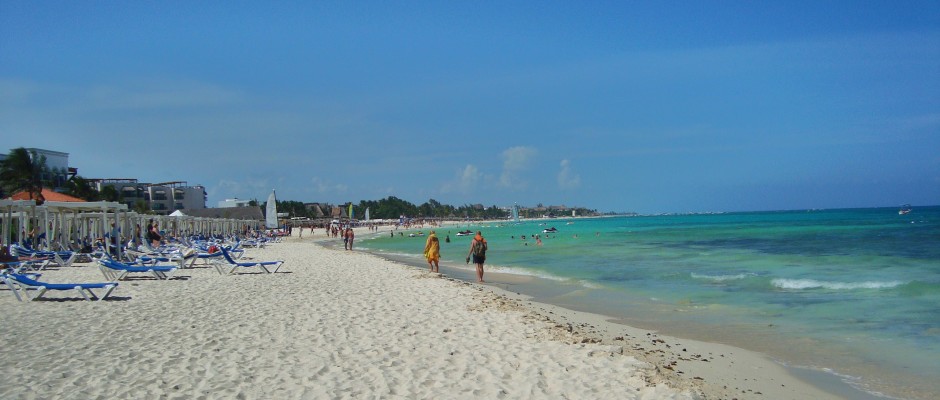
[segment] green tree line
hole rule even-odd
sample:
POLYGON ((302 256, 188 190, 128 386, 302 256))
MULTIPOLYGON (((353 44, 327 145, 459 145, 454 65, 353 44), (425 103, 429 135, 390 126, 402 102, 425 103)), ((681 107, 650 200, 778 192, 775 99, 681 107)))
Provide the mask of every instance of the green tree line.
MULTIPOLYGON (((401 216, 412 218, 471 219, 505 219, 510 217, 510 212, 495 205, 487 206, 466 204, 459 206, 443 204, 436 200, 430 199, 424 203, 417 205, 394 196, 390 196, 379 200, 363 200, 354 205, 354 218, 365 219, 365 209, 369 209, 371 219, 397 219, 401 216)), ((315 211, 307 208, 303 202, 295 201, 276 201, 278 213, 288 213, 292 217, 303 217, 314 219, 318 217, 315 211)), ((319 203, 326 218, 330 218, 331 210, 337 206, 341 207, 345 216, 350 203, 336 204, 319 203)), ((597 215, 596 210, 583 208, 573 208, 564 210, 564 216, 569 215, 574 210, 578 216, 597 215)), ((520 210, 520 217, 540 217, 544 214, 550 214, 551 211, 539 211, 524 208, 520 210)), ((258 201, 251 201, 250 205, 258 205, 258 201)), ((261 203, 263 209, 267 203, 261 203)))
MULTIPOLYGON (((357 204, 353 204, 355 218, 364 220, 366 208, 370 213, 370 219, 398 219, 401 215, 409 218, 486 219, 494 219, 507 218, 509 213, 494 205, 488 207, 469 205, 455 206, 443 204, 433 199, 419 205, 410 202, 393 196, 378 200, 362 200, 357 204)), ((317 218, 316 211, 307 208, 303 202, 289 200, 283 201, 277 200, 276 205, 279 213, 288 213, 292 217, 304 217, 312 219, 317 218)), ((343 208, 343 216, 347 211, 350 203, 339 204, 319 203, 326 218, 330 218, 331 210, 336 206, 343 208)), ((255 199, 248 204, 262 206, 262 209, 266 209, 266 203, 259 203, 255 199)))

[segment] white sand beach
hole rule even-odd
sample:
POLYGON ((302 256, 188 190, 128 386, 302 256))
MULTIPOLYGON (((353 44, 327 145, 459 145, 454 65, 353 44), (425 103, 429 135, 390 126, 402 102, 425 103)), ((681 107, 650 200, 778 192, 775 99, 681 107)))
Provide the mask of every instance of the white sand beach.
MULTIPOLYGON (((7 289, 0 290, 0 333, 3 337, 0 399, 177 398, 181 399, 242 398, 497 398, 676 399, 699 398, 780 399, 835 398, 789 375, 784 368, 758 354, 726 346, 667 337, 607 322, 604 318, 531 302, 492 288, 453 280, 357 251, 325 248, 313 243, 324 236, 318 232, 314 237, 290 238, 262 249, 248 249, 249 258, 287 261, 278 274, 249 273, 224 277, 208 266, 182 270, 169 281, 141 279, 122 281, 110 300, 99 302, 78 301, 74 292, 51 293, 46 301, 19 303, 7 289)), ((43 280, 53 282, 100 282, 103 276, 91 263, 43 272, 43 280)))

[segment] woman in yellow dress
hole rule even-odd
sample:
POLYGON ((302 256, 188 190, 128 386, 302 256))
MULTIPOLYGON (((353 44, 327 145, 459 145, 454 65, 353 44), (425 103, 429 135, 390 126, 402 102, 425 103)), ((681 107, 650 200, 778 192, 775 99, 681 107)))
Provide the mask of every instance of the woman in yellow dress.
POLYGON ((426 242, 426 245, 424 250, 424 254, 429 264, 430 272, 435 273, 439 273, 440 245, 439 239, 436 236, 435 231, 432 230, 426 242))

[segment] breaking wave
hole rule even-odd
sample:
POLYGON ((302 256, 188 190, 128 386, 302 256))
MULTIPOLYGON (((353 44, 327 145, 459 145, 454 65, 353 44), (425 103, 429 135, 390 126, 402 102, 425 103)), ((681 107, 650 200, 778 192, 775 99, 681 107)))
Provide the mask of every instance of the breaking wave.
POLYGON ((744 273, 732 275, 711 275, 703 274, 691 273, 691 277, 694 279, 704 280, 716 282, 721 282, 739 280, 745 279, 757 276, 757 274, 753 273, 744 273))
POLYGON ((782 289, 791 290, 824 289, 835 290, 881 289, 888 289, 897 287, 905 284, 907 282, 897 281, 878 281, 856 282, 829 282, 810 279, 786 279, 778 278, 771 281, 772 286, 782 289))

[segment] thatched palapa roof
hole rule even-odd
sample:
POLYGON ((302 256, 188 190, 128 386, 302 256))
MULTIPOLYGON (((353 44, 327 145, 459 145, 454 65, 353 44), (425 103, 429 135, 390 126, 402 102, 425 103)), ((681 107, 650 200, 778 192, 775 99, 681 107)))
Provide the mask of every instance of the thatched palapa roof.
POLYGON ((259 206, 249 206, 247 207, 206 208, 204 209, 191 209, 181 210, 182 213, 188 216, 207 218, 219 218, 245 220, 264 220, 264 216, 259 206))

